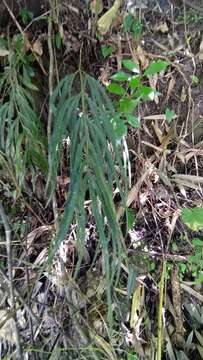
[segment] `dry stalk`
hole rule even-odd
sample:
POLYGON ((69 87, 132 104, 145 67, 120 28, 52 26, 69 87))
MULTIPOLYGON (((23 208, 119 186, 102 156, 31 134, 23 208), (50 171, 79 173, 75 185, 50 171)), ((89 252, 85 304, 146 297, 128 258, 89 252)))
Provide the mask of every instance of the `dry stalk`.
MULTIPOLYGON (((39 320, 30 307, 28 306, 19 290, 13 284, 13 288, 14 292, 15 295, 24 307, 29 315, 30 315, 35 323, 39 324, 40 322, 39 320)), ((0 274, 7 284, 9 285, 10 281, 7 275, 0 269, 0 274)))
POLYGON ((10 300, 11 308, 13 314, 14 325, 14 329, 16 340, 16 347, 18 358, 19 359, 23 359, 23 353, 20 340, 20 336, 17 323, 16 310, 16 304, 14 290, 13 283, 13 279, 12 258, 12 246, 11 231, 5 211, 1 201, 0 202, 0 216, 2 220, 5 232, 6 239, 7 259, 7 265, 9 281, 8 285, 9 285, 10 300))

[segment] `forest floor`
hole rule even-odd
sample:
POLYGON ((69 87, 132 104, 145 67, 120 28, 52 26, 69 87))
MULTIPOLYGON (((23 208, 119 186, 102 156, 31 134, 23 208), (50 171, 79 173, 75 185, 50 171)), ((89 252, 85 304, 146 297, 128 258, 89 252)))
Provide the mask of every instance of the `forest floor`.
MULTIPOLYGON (((43 269, 57 226, 47 192, 46 177, 41 170, 34 170, 34 164, 24 169, 21 163, 21 150, 16 157, 7 157, 0 148, 0 192, 2 204, 0 230, 0 359, 19 359, 19 352, 27 359, 63 359, 174 360, 203 359, 203 296, 202 291, 203 245, 202 220, 182 218, 182 209, 203 208, 203 4, 199 11, 183 1, 127 1, 120 8, 110 28, 103 35, 97 31, 98 20, 112 5, 111 1, 99 1, 101 12, 95 16, 95 0, 89 5, 84 1, 60 2, 52 13, 53 21, 51 32, 53 48, 53 81, 55 85, 66 75, 74 73, 80 68, 98 80, 106 90, 113 103, 117 101, 119 96, 107 91, 112 76, 123 71, 123 60, 127 59, 138 65, 142 74, 154 62, 160 61, 168 66, 162 70, 143 78, 143 86, 150 86, 154 93, 152 100, 139 102, 135 111, 138 124, 128 127, 122 149, 130 177, 126 203, 127 213, 123 215, 120 197, 115 184, 112 193, 126 248, 125 261, 121 262, 119 278, 111 291, 111 307, 114 319, 109 323, 109 300, 106 295, 107 284, 103 266, 105 259, 99 243, 99 234, 91 208, 91 201, 86 193, 84 208, 88 216, 85 226, 85 255, 75 276, 78 257, 77 222, 71 225, 50 266, 43 269), (11 236, 12 268, 10 273, 8 237, 11 236), (19 169, 23 169, 24 175, 21 179, 19 169), (12 290, 16 304, 12 304, 12 290)), ((16 37, 23 34, 23 50, 26 56, 35 56, 28 68, 35 73, 27 86, 35 102, 37 115, 46 129, 48 123, 50 84, 49 8, 42 0, 40 10, 33 1, 28 2, 28 10, 12 9, 10 2, 4 2, 0 11, 0 75, 2 79, 8 66, 5 39, 9 39, 23 64, 29 60, 20 57, 16 37)), ((70 147, 68 139, 64 139, 55 194, 59 218, 63 215, 71 179, 69 151, 70 147)), ((10 93, 5 91, 5 83, 1 81, 0 117, 3 117, 3 104, 7 101, 10 93)), ((19 135, 15 143, 16 149, 25 149, 26 144, 19 135)), ((113 258, 114 247, 110 244, 108 250, 113 258)), ((26 81, 24 72, 19 67, 19 72, 26 81)), ((76 81, 75 92, 79 91, 76 81)))

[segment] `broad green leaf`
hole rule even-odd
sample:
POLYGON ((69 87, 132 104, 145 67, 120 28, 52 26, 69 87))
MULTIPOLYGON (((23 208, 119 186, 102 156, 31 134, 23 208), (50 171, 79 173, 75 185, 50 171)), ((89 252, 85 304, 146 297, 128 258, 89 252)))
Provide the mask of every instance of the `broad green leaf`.
POLYGON ((114 47, 110 45, 111 46, 106 45, 102 45, 101 48, 101 50, 103 58, 106 58, 113 53, 114 49, 114 47))
POLYGON ((159 96, 162 95, 158 92, 149 87, 145 86, 143 86, 133 95, 137 97, 139 96, 143 98, 142 99, 147 101, 148 100, 149 100, 153 101, 155 98, 155 96, 159 96))
POLYGON ((171 123, 175 115, 175 112, 174 111, 169 109, 168 107, 165 111, 165 113, 166 119, 169 124, 171 123))
POLYGON ((126 114, 126 118, 128 123, 129 124, 133 127, 136 128, 140 128, 140 123, 138 118, 130 114, 126 114))
POLYGON ((139 66, 132 61, 133 60, 127 59, 125 60, 123 60, 122 63, 125 68, 134 73, 140 74, 138 73, 140 73, 139 66))
POLYGON ((130 88, 133 90, 134 90, 139 86, 140 82, 140 76, 134 76, 130 79, 129 84, 130 88))
POLYGON ((127 81, 132 77, 128 76, 130 75, 122 71, 120 71, 111 76, 111 80, 112 79, 116 81, 119 81, 124 82, 122 81, 127 81))
POLYGON ((181 213, 183 221, 188 227, 194 231, 197 231, 203 228, 203 208, 195 207, 197 208, 187 209, 182 209, 181 213))
POLYGON ((155 62, 152 62, 147 68, 144 73, 144 76, 148 76, 156 74, 166 69, 170 63, 171 62, 159 60, 155 62))
POLYGON ((123 113, 132 113, 133 111, 136 107, 139 101, 138 99, 134 100, 135 99, 121 99, 119 102, 119 111, 123 113))
POLYGON ((112 83, 108 85, 107 88, 108 91, 114 94, 123 96, 126 93, 124 88, 118 84, 116 83, 112 83))

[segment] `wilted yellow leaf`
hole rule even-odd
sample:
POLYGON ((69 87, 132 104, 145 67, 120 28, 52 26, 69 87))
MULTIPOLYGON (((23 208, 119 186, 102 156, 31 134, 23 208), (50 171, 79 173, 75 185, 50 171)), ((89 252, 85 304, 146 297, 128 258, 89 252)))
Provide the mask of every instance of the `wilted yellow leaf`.
POLYGON ((121 4, 121 0, 115 0, 115 1, 112 7, 98 20, 97 25, 98 30, 101 35, 105 35, 109 30, 113 22, 113 21, 117 15, 119 8, 121 4))
POLYGON ((137 282, 136 285, 133 295, 132 302, 131 310, 130 323, 130 327, 134 329, 139 319, 141 314, 141 310, 143 305, 144 295, 144 285, 140 283, 137 282))
POLYGON ((90 7, 92 14, 97 14, 97 15, 101 13, 103 9, 103 1, 101 0, 94 0, 90 3, 90 7))

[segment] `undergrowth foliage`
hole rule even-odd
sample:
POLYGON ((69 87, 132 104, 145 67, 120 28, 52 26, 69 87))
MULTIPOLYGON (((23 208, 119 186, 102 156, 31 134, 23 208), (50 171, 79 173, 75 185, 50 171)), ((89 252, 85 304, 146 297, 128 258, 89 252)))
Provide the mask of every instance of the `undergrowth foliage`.
POLYGON ((125 200, 125 191, 127 187, 127 180, 119 147, 113 130, 112 121, 114 114, 114 109, 102 86, 90 76, 80 71, 64 78, 60 83, 54 93, 51 102, 54 117, 52 135, 49 150, 49 174, 47 187, 52 193, 56 186, 57 172, 60 162, 60 158, 64 139, 70 138, 70 184, 67 202, 62 220, 53 246, 50 253, 50 260, 52 259, 57 249, 65 238, 72 222, 77 223, 77 236, 78 260, 75 272, 76 276, 85 254, 85 226, 87 222, 84 200, 91 200, 92 213, 97 227, 99 240, 96 255, 101 248, 103 255, 103 268, 108 283, 107 290, 109 310, 109 321, 112 315, 111 297, 112 285, 119 275, 121 259, 125 257, 125 248, 121 231, 117 219, 112 192, 113 188, 118 188, 123 204, 125 200), (80 92, 74 91, 75 85, 80 82, 80 92))
POLYGON ((45 137, 41 123, 35 109, 35 102, 31 92, 38 90, 32 82, 34 74, 33 70, 31 66, 32 58, 24 53, 22 49, 24 45, 23 40, 20 36, 16 37, 11 46, 6 66, 0 76, 0 88, 2 92, 2 103, 0 107, 0 126, 1 130, 0 143, 0 156, 3 167, 7 171, 9 176, 17 186, 21 190, 24 186, 24 181, 28 168, 34 173, 36 165, 45 175, 47 170, 45 137))

